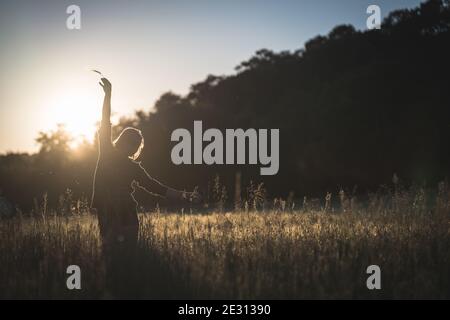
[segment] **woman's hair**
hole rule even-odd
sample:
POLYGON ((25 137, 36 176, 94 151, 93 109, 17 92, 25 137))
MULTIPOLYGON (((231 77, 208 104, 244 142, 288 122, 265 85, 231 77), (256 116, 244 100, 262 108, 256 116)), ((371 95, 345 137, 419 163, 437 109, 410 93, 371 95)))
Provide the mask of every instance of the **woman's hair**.
POLYGON ((128 127, 124 129, 113 143, 116 148, 122 150, 129 151, 129 158, 133 160, 137 160, 144 146, 144 139, 141 131, 132 127, 128 127), (137 150, 134 152, 133 154, 133 150, 137 150))

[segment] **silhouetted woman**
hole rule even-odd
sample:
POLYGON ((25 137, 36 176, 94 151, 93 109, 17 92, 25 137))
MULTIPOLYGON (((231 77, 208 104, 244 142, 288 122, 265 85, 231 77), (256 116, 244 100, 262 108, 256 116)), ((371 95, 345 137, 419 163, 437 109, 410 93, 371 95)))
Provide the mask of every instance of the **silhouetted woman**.
POLYGON ((92 206, 97 212, 104 253, 107 259, 107 273, 112 274, 123 281, 126 277, 119 274, 124 271, 119 261, 126 261, 137 244, 139 225, 137 213, 137 204, 132 195, 133 190, 132 183, 135 182, 149 192, 174 199, 186 199, 196 197, 196 193, 187 193, 175 190, 164 185, 152 178, 139 163, 135 161, 139 155, 144 145, 143 137, 140 131, 134 128, 125 128, 116 140, 112 143, 110 118, 111 112, 111 84, 106 78, 102 78, 100 84, 103 88, 105 95, 103 104, 102 119, 98 135, 99 154, 94 177, 93 187, 92 206))

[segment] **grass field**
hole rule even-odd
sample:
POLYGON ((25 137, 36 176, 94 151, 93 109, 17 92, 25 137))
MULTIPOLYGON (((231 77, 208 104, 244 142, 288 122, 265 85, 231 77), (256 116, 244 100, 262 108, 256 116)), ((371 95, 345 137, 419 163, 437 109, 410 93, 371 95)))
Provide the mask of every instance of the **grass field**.
MULTIPOLYGON (((212 210, 208 213, 163 213, 159 211, 140 215, 140 236, 135 261, 126 261, 127 273, 121 280, 128 286, 129 298, 162 298, 289 299, 312 298, 429 298, 450 299, 450 195, 447 184, 441 183, 436 193, 427 193, 422 189, 393 191, 383 195, 373 194, 360 201, 341 192, 338 196, 339 204, 333 203, 331 193, 322 200, 304 200, 298 209, 280 199, 274 201, 270 210, 249 206, 229 212, 212 210), (367 290, 367 266, 374 265, 381 267, 381 290, 367 290)), ((106 266, 96 217, 80 210, 80 206, 64 205, 77 210, 62 215, 57 211, 52 212, 46 208, 44 204, 36 207, 32 215, 20 215, 0 221, 0 298, 117 298, 108 290, 106 266), (81 290, 68 290, 66 285, 68 265, 78 265, 81 269, 81 290)))
MULTIPOLYGON (((414 197, 399 197, 390 199, 389 205, 374 202, 364 207, 342 210, 305 208, 298 210, 286 210, 223 212, 202 214, 164 213, 157 212, 140 215, 141 226, 137 260, 129 265, 130 276, 138 279, 131 291, 137 298, 273 298, 277 299, 324 298, 450 298, 450 253, 449 197, 433 199, 433 209, 429 210, 414 197), (382 290, 368 290, 366 286, 366 268, 373 264, 380 266, 382 290)), ((0 298, 112 298, 111 294, 105 289, 105 271, 96 217, 88 214, 62 217, 48 214, 43 216, 19 217, 0 221, 0 298), (73 264, 80 265, 82 272, 82 290, 68 290, 66 286, 66 267, 73 264)))

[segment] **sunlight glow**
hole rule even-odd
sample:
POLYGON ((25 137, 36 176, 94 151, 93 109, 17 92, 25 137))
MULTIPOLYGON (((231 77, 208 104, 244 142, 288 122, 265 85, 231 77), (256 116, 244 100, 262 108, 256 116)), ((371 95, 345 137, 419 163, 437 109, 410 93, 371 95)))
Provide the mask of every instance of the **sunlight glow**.
POLYGON ((76 146, 85 139, 90 142, 93 141, 97 124, 100 119, 100 108, 98 104, 98 97, 85 92, 76 91, 66 92, 51 99, 48 105, 47 110, 46 122, 49 129, 53 129, 59 124, 63 124, 68 133, 74 138, 74 144, 71 146, 76 146))

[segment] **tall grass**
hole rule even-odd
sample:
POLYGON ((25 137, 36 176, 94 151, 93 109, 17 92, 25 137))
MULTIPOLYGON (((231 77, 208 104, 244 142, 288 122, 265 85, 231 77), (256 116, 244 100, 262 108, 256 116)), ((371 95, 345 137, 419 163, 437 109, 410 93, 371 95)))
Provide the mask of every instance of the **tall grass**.
MULTIPOLYGON (((350 193, 327 194, 322 200, 305 199, 297 209, 292 199, 277 199, 271 209, 262 210, 262 200, 256 196, 253 204, 244 209, 225 212, 220 202, 220 211, 198 214, 152 212, 140 215, 141 225, 137 259, 129 265, 130 275, 139 279, 130 290, 136 298, 283 298, 291 299, 312 298, 450 298, 450 206, 448 186, 442 183, 434 196, 419 188, 407 190, 399 187, 385 193, 368 195, 366 201, 360 202, 350 193), (380 265, 382 290, 368 290, 366 286, 366 268, 372 264, 380 265)), ((105 283, 105 270, 96 217, 85 213, 61 216, 47 212, 29 217, 20 216, 0 222, 0 298, 113 298, 105 283), (82 272, 82 290, 67 290, 65 269, 72 264, 80 265, 82 272)))

